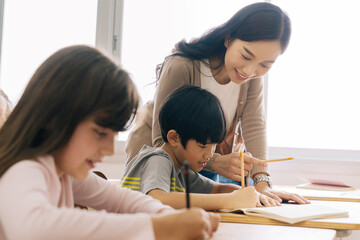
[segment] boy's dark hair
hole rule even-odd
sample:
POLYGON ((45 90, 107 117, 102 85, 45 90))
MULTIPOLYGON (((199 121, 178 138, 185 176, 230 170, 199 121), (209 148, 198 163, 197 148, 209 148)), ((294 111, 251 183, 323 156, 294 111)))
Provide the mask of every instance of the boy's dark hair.
POLYGON ((186 148, 188 140, 193 139, 202 144, 214 143, 218 143, 222 142, 226 135, 226 122, 223 110, 218 99, 208 91, 196 86, 184 86, 179 88, 170 94, 164 103, 159 114, 159 120, 163 141, 168 143, 167 134, 169 130, 175 130, 180 136, 183 147, 186 148))

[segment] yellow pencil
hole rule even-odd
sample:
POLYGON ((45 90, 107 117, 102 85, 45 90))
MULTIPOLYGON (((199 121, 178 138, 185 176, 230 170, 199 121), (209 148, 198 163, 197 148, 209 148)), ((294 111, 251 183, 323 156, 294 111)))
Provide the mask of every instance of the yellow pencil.
POLYGON ((245 188, 245 180, 244 171, 245 173, 244 168, 244 157, 243 152, 240 152, 241 168, 241 187, 244 188, 245 188))
POLYGON ((295 159, 293 157, 289 157, 287 158, 276 159, 264 160, 264 162, 270 162, 285 161, 295 159))

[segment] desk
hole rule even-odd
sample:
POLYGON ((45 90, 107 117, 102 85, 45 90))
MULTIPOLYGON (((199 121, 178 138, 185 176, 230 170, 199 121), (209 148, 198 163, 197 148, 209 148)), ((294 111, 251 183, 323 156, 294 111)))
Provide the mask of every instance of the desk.
POLYGON ((232 223, 227 223, 221 222, 218 229, 209 240, 236 240, 240 239, 253 240, 305 240, 331 240, 335 239, 336 231, 332 230, 296 227, 272 226, 264 225, 244 224, 232 223))
POLYGON ((325 201, 312 201, 326 206, 343 209, 349 212, 349 218, 343 218, 321 219, 317 220, 305 221, 294 224, 290 224, 283 222, 266 218, 261 217, 247 216, 242 214, 230 213, 220 213, 222 223, 223 222, 241 223, 256 224, 266 225, 283 226, 304 227, 313 228, 317 228, 330 229, 337 230, 337 237, 345 237, 350 235, 352 230, 360 230, 360 203, 356 202, 325 201))
POLYGON ((272 189, 280 191, 285 191, 291 193, 295 193, 300 195, 303 196, 309 200, 315 200, 332 201, 353 202, 359 202, 360 204, 360 190, 348 191, 333 191, 319 190, 305 189, 297 188, 294 186, 279 186, 277 185, 272 187, 274 188, 272 189))
POLYGON ((290 224, 283 222, 271 219, 261 217, 249 216, 241 214, 233 213, 220 213, 222 223, 223 222, 244 223, 269 225, 286 226, 306 227, 313 228, 320 228, 340 230, 360 230, 360 203, 347 202, 329 201, 315 201, 318 203, 323 205, 346 210, 350 213, 348 218, 342 218, 322 219, 306 221, 301 222, 293 224, 290 224))

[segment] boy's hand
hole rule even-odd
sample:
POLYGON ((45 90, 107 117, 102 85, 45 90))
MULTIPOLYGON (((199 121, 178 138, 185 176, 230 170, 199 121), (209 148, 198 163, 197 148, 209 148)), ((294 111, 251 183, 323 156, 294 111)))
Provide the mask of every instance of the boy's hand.
MULTIPOLYGON (((213 163, 212 165, 212 169, 220 175, 232 180, 234 180, 240 182, 241 180, 241 167, 240 154, 238 153, 232 153, 225 155, 221 155, 215 158, 213 163)), ((244 168, 245 176, 247 176, 249 171, 252 169, 252 164, 260 166, 267 167, 267 163, 261 160, 254 157, 252 157, 251 153, 244 153, 244 168)))
POLYGON ((254 187, 247 187, 242 189, 236 190, 228 194, 230 195, 227 202, 225 203, 224 204, 224 208, 228 209, 243 208, 251 208, 256 207, 259 202, 259 194, 255 189, 254 187))

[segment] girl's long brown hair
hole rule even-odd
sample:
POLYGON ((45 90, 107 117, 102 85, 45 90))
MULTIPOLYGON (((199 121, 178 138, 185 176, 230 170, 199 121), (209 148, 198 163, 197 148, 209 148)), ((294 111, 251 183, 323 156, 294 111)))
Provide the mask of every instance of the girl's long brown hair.
POLYGON ((48 58, 37 70, 29 82, 22 96, 0 131, 0 178, 7 169, 19 161, 26 159, 32 159, 37 156, 49 154, 62 147, 67 143, 77 125, 90 116, 95 116, 96 123, 103 127, 110 128, 115 131, 125 131, 134 118, 138 107, 139 97, 136 89, 127 72, 123 70, 101 52, 91 47, 79 45, 61 49, 48 58))

